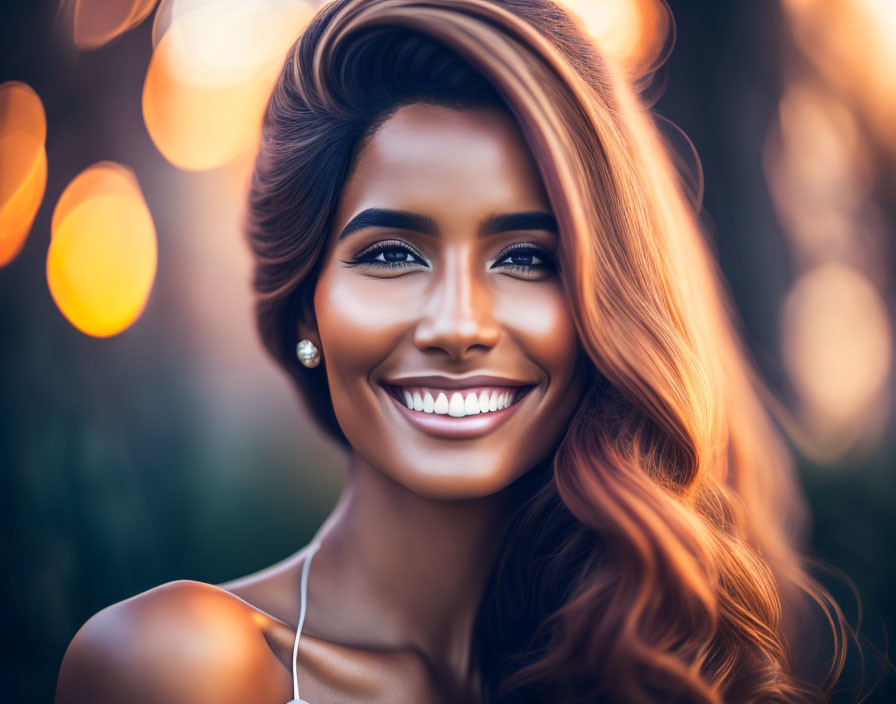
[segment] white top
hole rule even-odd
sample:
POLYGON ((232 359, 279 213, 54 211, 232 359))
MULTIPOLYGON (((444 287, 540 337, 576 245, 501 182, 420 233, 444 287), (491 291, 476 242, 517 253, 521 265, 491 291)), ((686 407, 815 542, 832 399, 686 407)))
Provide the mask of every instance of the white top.
POLYGON ((297 660, 300 637, 306 612, 307 598, 307 587, 308 575, 312 558, 320 547, 320 543, 316 541, 309 544, 308 553, 302 566, 300 593, 300 613, 295 638, 292 662, 293 688, 293 694, 294 698, 287 704, 311 704, 305 700, 300 698, 299 693, 297 674, 297 660))

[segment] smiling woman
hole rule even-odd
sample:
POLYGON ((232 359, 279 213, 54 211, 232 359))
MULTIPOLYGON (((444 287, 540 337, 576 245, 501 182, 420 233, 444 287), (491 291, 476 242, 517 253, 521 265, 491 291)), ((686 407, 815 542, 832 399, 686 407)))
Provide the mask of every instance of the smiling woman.
POLYGON ((306 702, 766 702, 822 701, 825 696, 807 649, 790 650, 793 642, 820 642, 808 628, 809 603, 830 617, 834 643, 829 678, 839 673, 843 628, 839 607, 805 571, 795 538, 804 518, 788 452, 762 401, 771 398, 738 339, 719 276, 683 188, 648 114, 571 17, 550 0, 336 0, 325 5, 290 51, 270 101, 253 178, 246 226, 255 261, 258 327, 263 342, 309 404, 320 427, 343 444, 350 457, 350 474, 339 503, 310 545, 269 569, 217 586, 184 581, 166 584, 101 611, 79 631, 63 662, 57 701, 282 702, 289 697, 306 702))

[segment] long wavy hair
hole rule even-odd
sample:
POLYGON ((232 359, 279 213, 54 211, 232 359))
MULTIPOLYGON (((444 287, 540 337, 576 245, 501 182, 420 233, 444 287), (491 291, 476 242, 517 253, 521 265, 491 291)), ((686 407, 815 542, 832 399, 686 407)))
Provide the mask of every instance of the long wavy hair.
POLYGON ((246 232, 255 260, 254 283, 258 329, 266 349, 288 373, 322 427, 347 446, 330 402, 324 368, 306 369, 296 360, 297 320, 312 310, 313 292, 338 195, 366 138, 402 105, 418 101, 459 108, 502 107, 516 120, 535 160, 559 225, 561 278, 591 374, 582 402, 548 460, 516 482, 521 497, 487 586, 474 629, 471 674, 485 702, 772 702, 823 701, 843 666, 846 627, 838 604, 812 576, 799 550, 807 517, 790 451, 772 418, 784 412, 760 377, 741 340, 735 313, 689 192, 647 107, 592 44, 579 22, 551 0, 335 0, 321 9, 290 50, 267 108, 247 209, 246 232), (832 656, 818 672, 799 660, 793 642, 819 621, 828 635, 832 656))

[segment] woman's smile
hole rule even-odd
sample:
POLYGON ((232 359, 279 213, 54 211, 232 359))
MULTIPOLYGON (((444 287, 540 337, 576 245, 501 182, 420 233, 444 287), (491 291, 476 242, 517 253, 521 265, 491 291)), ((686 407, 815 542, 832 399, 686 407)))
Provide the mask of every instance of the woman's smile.
POLYGON ((432 375, 425 377, 409 377, 381 384, 401 416, 415 428, 421 431, 438 437, 460 439, 476 437, 491 432, 508 420, 516 412, 517 407, 536 385, 483 375, 459 378, 432 375))

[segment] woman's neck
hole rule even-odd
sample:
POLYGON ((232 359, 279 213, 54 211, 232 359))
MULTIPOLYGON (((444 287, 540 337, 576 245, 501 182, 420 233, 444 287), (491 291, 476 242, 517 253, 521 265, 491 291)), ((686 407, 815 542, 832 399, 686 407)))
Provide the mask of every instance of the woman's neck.
POLYGON ((509 508, 506 490, 481 499, 451 501, 428 499, 412 492, 354 454, 348 479, 338 504, 320 533, 321 547, 314 561, 309 590, 309 609, 305 629, 312 635, 360 647, 383 648, 412 648, 432 662, 462 677, 468 665, 473 624, 488 576, 498 551, 509 508))

